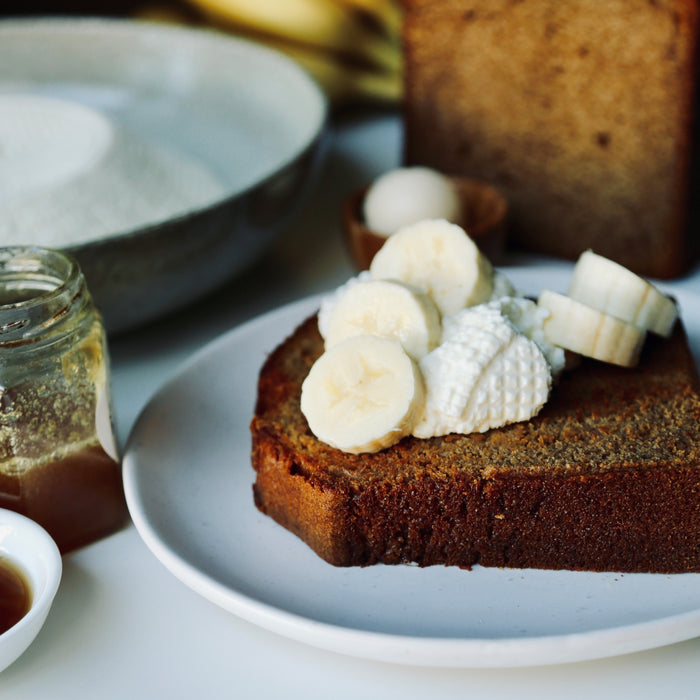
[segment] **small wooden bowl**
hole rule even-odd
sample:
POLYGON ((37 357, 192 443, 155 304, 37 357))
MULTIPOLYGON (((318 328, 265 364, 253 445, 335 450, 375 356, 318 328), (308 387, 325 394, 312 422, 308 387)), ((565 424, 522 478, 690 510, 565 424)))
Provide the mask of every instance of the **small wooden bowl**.
MULTIPOLYGON (((508 207, 507 202, 503 195, 494 188, 480 181, 468 178, 451 177, 462 202, 462 219, 457 223, 463 227, 485 255, 494 263, 498 262, 504 251, 506 239, 506 222, 508 207)), ((364 187, 348 197, 343 208, 343 231, 354 263, 358 269, 367 269, 376 253, 386 240, 386 236, 375 233, 364 224, 363 203, 368 187, 364 187)))

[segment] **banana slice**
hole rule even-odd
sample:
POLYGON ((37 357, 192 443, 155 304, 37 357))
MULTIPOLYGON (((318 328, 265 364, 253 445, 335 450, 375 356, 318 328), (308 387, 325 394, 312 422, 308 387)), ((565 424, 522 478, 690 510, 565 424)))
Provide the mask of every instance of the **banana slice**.
POLYGON ((545 289, 540 295, 538 304, 550 312, 543 325, 545 335, 553 344, 588 357, 615 364, 628 367, 636 365, 646 334, 644 330, 571 298, 545 289))
POLYGON ((325 341, 328 334, 328 325, 334 309, 336 305, 344 295, 349 288, 360 282, 369 281, 371 278, 369 270, 363 270, 357 276, 349 278, 348 280, 328 294, 322 298, 317 319, 319 332, 325 341))
POLYGON ((403 228, 390 236, 375 256, 370 266, 370 271, 372 279, 395 279, 414 286, 432 298, 443 316, 451 315, 466 307, 488 301, 493 291, 493 269, 491 264, 461 227, 442 219, 422 221, 403 228))
POLYGON ((482 432, 514 422, 526 420, 537 414, 547 400, 552 383, 550 367, 546 358, 535 342, 519 332, 505 316, 498 304, 488 304, 466 309, 450 318, 448 327, 440 345, 420 361, 426 389, 425 407, 412 431, 415 436, 421 438, 456 433, 482 432))
POLYGON ((397 339, 409 355, 417 360, 436 347, 440 340, 441 332, 440 314, 434 302, 426 295, 402 283, 389 280, 371 280, 351 285, 334 306, 326 325, 325 348, 329 349, 348 338, 360 335, 372 335, 397 339))
POLYGON ((620 265, 591 251, 585 251, 580 257, 574 269, 568 295, 574 299, 636 326, 662 336, 668 337, 678 316, 678 310, 675 302, 646 280, 620 265))
POLYGON ((314 364, 302 385, 301 408, 311 430, 318 439, 341 450, 352 453, 374 452, 393 445, 410 432, 424 401, 424 388, 421 374, 416 364, 396 340, 364 335, 350 338, 324 352, 314 364))

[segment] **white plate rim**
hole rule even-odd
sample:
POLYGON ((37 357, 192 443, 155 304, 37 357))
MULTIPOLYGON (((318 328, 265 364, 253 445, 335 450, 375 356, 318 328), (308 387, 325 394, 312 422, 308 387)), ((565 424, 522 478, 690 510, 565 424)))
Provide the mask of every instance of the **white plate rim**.
MULTIPOLYGON (((129 447, 139 423, 138 419, 128 440, 123 461, 124 484, 128 506, 136 529, 147 546, 161 563, 180 581, 216 605, 262 628, 322 649, 356 657, 406 665, 453 668, 497 668, 548 665, 594 660, 651 649, 691 639, 700 635, 700 608, 648 621, 577 633, 505 638, 456 638, 415 636, 362 630, 314 620, 254 598, 223 584, 193 565, 161 539, 148 517, 148 509, 138 488, 138 464, 132 457, 129 447)), ((233 340, 254 335, 270 325, 291 319, 300 322, 317 308, 321 297, 317 295, 296 301, 245 322, 205 346, 187 360, 155 395, 143 410, 144 415, 163 392, 184 373, 203 362, 233 340)), ((541 268, 537 266, 505 271, 517 279, 519 271, 530 282, 541 280, 541 268)), ((700 295, 678 289, 675 294, 682 307, 693 302, 700 307, 700 295)), ((562 279, 555 270, 554 281, 562 279)))

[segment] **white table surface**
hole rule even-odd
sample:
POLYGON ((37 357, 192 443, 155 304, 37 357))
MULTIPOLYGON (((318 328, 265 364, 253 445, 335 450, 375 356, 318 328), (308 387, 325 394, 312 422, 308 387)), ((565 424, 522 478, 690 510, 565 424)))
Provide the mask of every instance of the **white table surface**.
MULTIPOLYGON (((356 659, 320 650, 261 629, 214 606, 173 577, 146 547, 132 525, 119 533, 64 557, 64 574, 56 600, 44 628, 30 649, 0 676, 0 697, 35 698, 272 698, 510 698, 545 700, 549 698, 700 698, 700 638, 651 651, 593 662, 511 669, 441 669, 406 667, 356 659)), ((293 225, 255 268, 202 302, 142 330, 111 340, 115 413, 121 444, 125 444, 131 427, 150 397, 186 358, 209 341, 246 320, 289 301, 332 288, 353 274, 340 234, 340 206, 349 192, 400 162, 400 120, 392 114, 347 118, 331 128, 321 175, 293 225)), ((673 284, 700 291, 700 271, 673 284)))

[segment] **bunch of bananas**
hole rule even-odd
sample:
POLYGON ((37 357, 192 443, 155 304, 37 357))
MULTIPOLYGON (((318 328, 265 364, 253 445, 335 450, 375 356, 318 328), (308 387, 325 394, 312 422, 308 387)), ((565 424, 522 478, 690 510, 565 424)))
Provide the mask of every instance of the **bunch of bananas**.
MULTIPOLYGON (((401 72, 402 62, 400 39, 401 13, 398 0, 185 0, 185 10, 195 10, 196 17, 207 25, 257 40, 285 53, 305 67, 318 81, 334 104, 370 101, 392 103, 400 98, 402 87, 401 72)), ((192 20, 192 14, 168 7, 162 3, 143 9, 139 16, 151 19, 192 20)))

